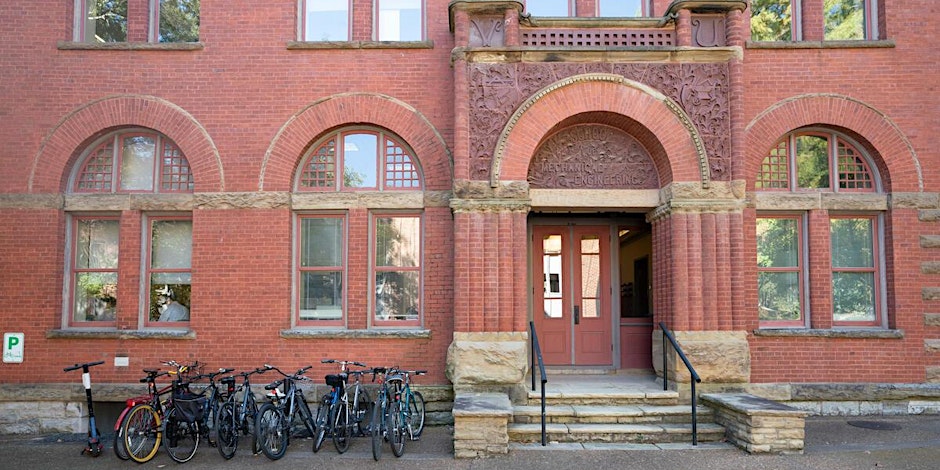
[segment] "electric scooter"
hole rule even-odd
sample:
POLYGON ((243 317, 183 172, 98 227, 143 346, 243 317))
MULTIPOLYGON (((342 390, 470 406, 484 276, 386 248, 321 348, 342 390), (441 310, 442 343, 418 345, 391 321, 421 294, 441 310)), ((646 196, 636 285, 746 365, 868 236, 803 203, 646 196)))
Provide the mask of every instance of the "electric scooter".
POLYGON ((91 381, 89 369, 90 367, 102 364, 106 361, 99 361, 81 364, 77 364, 63 369, 66 372, 82 368, 82 381, 85 391, 87 401, 89 420, 88 444, 81 454, 88 454, 93 457, 97 457, 101 454, 103 446, 100 441, 100 432, 97 427, 93 406, 91 387, 91 381))

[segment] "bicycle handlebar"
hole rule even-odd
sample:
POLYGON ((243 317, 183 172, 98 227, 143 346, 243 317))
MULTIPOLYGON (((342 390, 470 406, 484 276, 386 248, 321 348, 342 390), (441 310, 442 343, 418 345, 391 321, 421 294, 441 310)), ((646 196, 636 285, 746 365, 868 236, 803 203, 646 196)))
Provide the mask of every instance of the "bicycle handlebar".
POLYGON ((83 369, 94 366, 104 364, 105 361, 97 361, 95 362, 91 362, 80 364, 76 364, 72 366, 64 368, 63 371, 66 372, 79 369, 83 369))

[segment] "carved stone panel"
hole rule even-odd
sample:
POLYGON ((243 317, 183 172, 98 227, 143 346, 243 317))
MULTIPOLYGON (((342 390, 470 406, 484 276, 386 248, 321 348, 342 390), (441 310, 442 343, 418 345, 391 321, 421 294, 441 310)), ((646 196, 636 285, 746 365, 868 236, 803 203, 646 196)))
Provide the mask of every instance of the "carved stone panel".
POLYGON ((501 17, 490 17, 488 18, 472 18, 470 21, 470 29, 469 46, 474 47, 499 47, 504 45, 505 39, 503 20, 501 17))
POLYGON ((528 180, 531 188, 551 189, 556 188, 579 189, 654 189, 659 187, 658 175, 648 151, 637 139, 619 129, 603 125, 578 125, 563 130, 552 136, 537 150, 529 168, 528 180))

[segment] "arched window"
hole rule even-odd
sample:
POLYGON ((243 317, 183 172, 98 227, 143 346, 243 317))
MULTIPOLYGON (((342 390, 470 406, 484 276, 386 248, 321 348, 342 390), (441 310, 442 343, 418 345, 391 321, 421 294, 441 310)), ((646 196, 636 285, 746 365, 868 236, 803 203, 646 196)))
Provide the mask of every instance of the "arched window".
POLYGON ((161 134, 146 130, 137 129, 115 132, 100 140, 86 152, 75 176, 72 190, 76 192, 192 192, 194 183, 188 162, 177 145, 170 139, 161 134))
POLYGON ((881 192, 881 185, 875 167, 867 155, 847 136, 829 129, 807 128, 783 136, 764 158, 755 179, 755 189, 759 192, 756 226, 758 281, 758 314, 762 327, 792 327, 887 326, 884 315, 883 242, 883 216, 881 208, 861 206, 852 194, 881 192), (811 198, 786 196, 774 199, 774 193, 806 194, 811 198), (812 193, 832 193, 818 204, 812 193), (826 311, 811 312, 810 299, 816 307, 826 306, 826 311))
POLYGON ((383 129, 354 127, 334 131, 316 141, 300 161, 294 187, 296 193, 372 193, 367 198, 359 196, 311 198, 314 208, 298 210, 296 216, 296 303, 294 324, 300 326, 364 328, 369 327, 415 327, 421 325, 423 246, 423 198, 419 197, 423 188, 420 166, 411 149, 398 137, 383 129), (347 292, 346 286, 359 286, 360 292, 347 292), (376 295, 363 296, 364 287, 376 295))

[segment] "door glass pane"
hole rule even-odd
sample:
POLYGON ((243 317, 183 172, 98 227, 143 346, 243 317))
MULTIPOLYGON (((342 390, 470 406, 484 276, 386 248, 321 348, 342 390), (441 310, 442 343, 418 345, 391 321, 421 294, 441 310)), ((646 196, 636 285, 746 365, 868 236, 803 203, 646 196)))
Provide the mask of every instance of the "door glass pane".
POLYGON ((831 222, 831 235, 832 267, 837 268, 853 268, 874 267, 873 249, 872 218, 833 218, 831 222))
POLYGON ((311 272, 301 272, 300 320, 337 320, 342 318, 342 273, 338 271, 321 271, 311 272))
POLYGON ((751 13, 751 40, 756 41, 791 41, 791 0, 753 0, 750 5, 751 13))
POLYGON ((306 0, 306 11, 304 41, 349 41, 349 0, 306 0))
POLYGON ((832 279, 833 301, 833 320, 839 322, 870 322, 875 321, 875 311, 874 304, 875 295, 874 272, 834 272, 832 279))
POLYGON ((830 185, 829 152, 828 139, 822 136, 805 135, 796 137, 796 154, 798 187, 802 188, 821 189, 828 189, 830 185))
POLYGON ((759 267, 797 267, 799 252, 798 247, 799 239, 796 219, 782 218, 757 218, 757 259, 759 267))
POLYGON ((374 134, 349 134, 344 137, 344 148, 343 163, 344 167, 343 186, 349 188, 373 188, 377 186, 378 144, 378 137, 374 134))
POLYGON ((561 318, 563 314, 562 310, 563 306, 562 299, 562 259, 561 255, 562 239, 560 235, 555 234, 545 236, 542 241, 543 247, 543 287, 544 313, 547 318, 561 318))
POLYGON ((339 218, 302 218, 301 223, 301 252, 300 259, 301 267, 334 267, 342 265, 343 220, 339 218))
POLYGON ((759 320, 764 321, 798 321, 800 317, 799 272, 760 272, 758 280, 759 288, 759 320))
POLYGON ((145 136, 130 136, 123 139, 121 186, 121 190, 153 190, 155 155, 155 141, 153 137, 145 136))
POLYGON ((581 237, 581 293, 582 297, 581 302, 581 314, 582 318, 599 318, 598 301, 600 294, 600 281, 601 277, 600 264, 600 242, 598 237, 593 235, 581 237))

